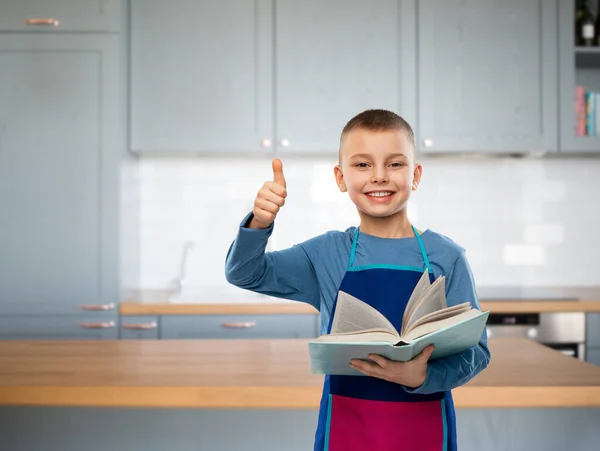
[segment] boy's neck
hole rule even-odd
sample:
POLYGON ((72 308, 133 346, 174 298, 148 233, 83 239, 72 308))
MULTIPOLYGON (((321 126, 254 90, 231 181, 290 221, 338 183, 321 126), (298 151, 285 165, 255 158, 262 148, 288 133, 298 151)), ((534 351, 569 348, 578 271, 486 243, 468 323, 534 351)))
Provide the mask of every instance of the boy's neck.
POLYGON ((383 238, 402 238, 414 236, 414 232, 405 211, 403 211, 395 215, 382 218, 374 217, 361 214, 360 231, 363 233, 383 238))

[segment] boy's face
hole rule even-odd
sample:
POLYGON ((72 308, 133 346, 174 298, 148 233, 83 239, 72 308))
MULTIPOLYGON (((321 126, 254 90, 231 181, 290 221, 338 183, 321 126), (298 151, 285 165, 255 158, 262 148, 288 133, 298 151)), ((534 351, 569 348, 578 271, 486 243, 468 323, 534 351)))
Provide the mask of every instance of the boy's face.
POLYGON ((413 150, 402 131, 374 131, 358 128, 349 132, 342 142, 340 150, 340 163, 334 169, 336 180, 342 192, 348 192, 351 199, 358 209, 361 218, 365 215, 378 218, 388 217, 404 211, 412 190, 416 189, 421 177, 422 169, 420 164, 416 164, 413 160, 413 150))

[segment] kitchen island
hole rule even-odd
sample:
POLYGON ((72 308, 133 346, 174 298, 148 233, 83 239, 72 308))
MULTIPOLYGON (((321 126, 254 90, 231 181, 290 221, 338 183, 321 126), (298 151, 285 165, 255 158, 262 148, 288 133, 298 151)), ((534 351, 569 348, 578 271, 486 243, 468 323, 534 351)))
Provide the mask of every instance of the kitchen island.
MULTIPOLYGON (((103 451, 108 449, 121 451, 196 450, 311 450, 322 376, 310 374, 306 340, 166 340, 159 341, 0 341, 0 449, 10 451, 103 451)), ((489 339, 492 360, 489 367, 468 384, 455 390, 460 450, 596 450, 600 439, 600 369, 528 340, 512 339, 489 339)))

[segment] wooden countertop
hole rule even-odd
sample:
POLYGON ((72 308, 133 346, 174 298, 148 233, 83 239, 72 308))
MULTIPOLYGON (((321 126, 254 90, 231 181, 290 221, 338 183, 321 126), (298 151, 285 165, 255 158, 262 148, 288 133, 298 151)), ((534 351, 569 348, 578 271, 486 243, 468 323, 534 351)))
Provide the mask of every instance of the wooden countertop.
MULTIPOLYGON (((307 340, 256 340, 124 341, 0 341, 0 405, 105 406, 140 407, 253 408, 318 408, 323 376, 310 374, 307 340)), ((454 390, 456 408, 600 406, 600 368, 565 355, 529 340, 496 338, 488 340, 492 355, 490 366, 468 384, 454 390)))
MULTIPOLYGON (((233 303, 223 302, 173 303, 169 302, 172 292, 165 290, 133 290, 125 293, 119 307, 120 314, 125 315, 238 315, 281 314, 319 314, 316 309, 305 303, 283 300, 279 302, 237 302, 233 303)), ((482 310, 490 310, 494 313, 528 313, 551 312, 600 312, 600 287, 545 287, 541 288, 494 288, 482 289, 480 295, 480 303, 482 310)))
POLYGON ((124 315, 243 315, 248 314, 252 315, 301 314, 320 314, 315 308, 308 304, 300 302, 283 300, 279 302, 257 302, 253 300, 246 302, 222 302, 172 303, 168 300, 174 292, 166 290, 137 290, 126 292, 119 306, 119 314, 124 315))

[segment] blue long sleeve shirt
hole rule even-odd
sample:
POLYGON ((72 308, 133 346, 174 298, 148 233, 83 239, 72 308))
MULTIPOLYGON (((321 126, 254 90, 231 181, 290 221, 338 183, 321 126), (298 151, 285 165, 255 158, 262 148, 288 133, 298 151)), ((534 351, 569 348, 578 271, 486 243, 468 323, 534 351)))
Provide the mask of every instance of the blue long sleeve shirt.
MULTIPOLYGON (((320 333, 326 333, 334 302, 340 285, 348 266, 353 239, 356 228, 351 227, 344 231, 330 231, 283 250, 265 253, 268 240, 274 229, 274 223, 268 229, 251 229, 246 227, 253 214, 249 214, 242 220, 236 237, 228 251, 225 264, 226 277, 229 283, 244 289, 271 296, 308 303, 320 311, 320 333)), ((435 277, 446 276, 446 298, 448 307, 468 301, 476 308, 480 308, 472 273, 465 254, 465 250, 447 237, 428 229, 420 234, 435 277)), ((426 379, 420 387, 412 389, 404 387, 408 392, 425 394, 451 390, 466 383, 488 366, 490 359, 486 333, 484 330, 478 345, 461 353, 428 362, 426 379)), ((390 264, 423 267, 424 263, 417 238, 382 238, 360 232, 355 253, 355 265, 390 264)))

